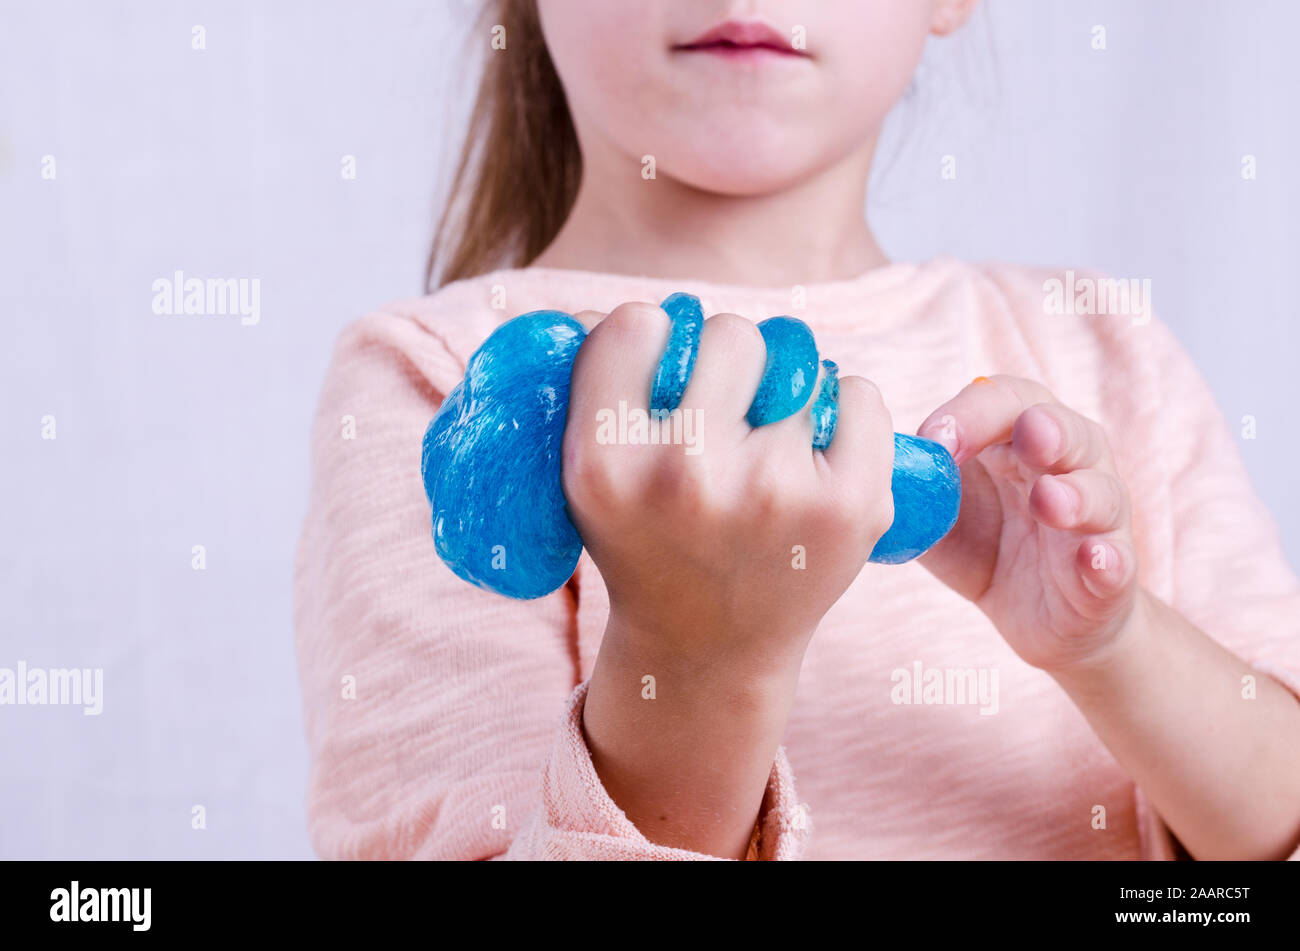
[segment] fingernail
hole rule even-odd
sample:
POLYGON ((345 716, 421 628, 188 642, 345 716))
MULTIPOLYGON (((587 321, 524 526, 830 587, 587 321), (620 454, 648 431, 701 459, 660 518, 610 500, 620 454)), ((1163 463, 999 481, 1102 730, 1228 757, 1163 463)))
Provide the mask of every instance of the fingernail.
POLYGON ((922 427, 917 435, 940 444, 955 458, 957 453, 957 441, 955 429, 955 421, 950 417, 944 417, 922 427))

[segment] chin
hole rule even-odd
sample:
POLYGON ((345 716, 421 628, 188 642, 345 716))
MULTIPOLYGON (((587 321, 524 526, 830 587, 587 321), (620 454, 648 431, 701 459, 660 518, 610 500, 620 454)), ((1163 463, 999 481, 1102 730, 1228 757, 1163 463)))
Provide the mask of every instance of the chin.
POLYGON ((739 197, 748 197, 780 191, 808 178, 831 160, 809 146, 810 139, 789 128, 761 130, 737 130, 726 136, 704 136, 684 140, 691 144, 683 149, 681 137, 675 147, 659 153, 658 173, 703 191, 739 197))
POLYGON ((711 162, 706 165, 692 165, 682 172, 669 168, 663 172, 684 184, 704 192, 735 197, 756 197, 782 191, 806 176, 805 172, 793 169, 778 169, 765 166, 744 167, 738 163, 720 164, 711 162))

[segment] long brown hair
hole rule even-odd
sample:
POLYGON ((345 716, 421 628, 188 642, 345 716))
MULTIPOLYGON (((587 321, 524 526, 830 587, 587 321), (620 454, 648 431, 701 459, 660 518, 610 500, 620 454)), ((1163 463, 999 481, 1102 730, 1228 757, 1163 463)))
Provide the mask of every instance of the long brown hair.
POLYGON ((488 52, 463 148, 426 265, 425 283, 427 290, 498 268, 527 265, 552 242, 573 206, 581 176, 581 156, 565 94, 545 43, 535 0, 493 0, 486 5, 474 32, 488 52), (491 48, 490 37, 504 36, 504 49, 491 48))

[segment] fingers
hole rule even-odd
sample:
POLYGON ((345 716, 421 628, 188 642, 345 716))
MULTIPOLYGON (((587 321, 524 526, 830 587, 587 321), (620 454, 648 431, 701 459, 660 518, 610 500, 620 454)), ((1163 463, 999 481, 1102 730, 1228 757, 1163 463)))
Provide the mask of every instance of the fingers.
MULTIPOLYGON (((796 441, 811 455, 817 435, 817 422, 812 411, 828 380, 827 366, 819 365, 807 407, 778 422, 752 428, 746 419, 768 366, 768 352, 764 335, 756 324, 733 313, 720 313, 704 321, 698 349, 687 386, 678 405, 699 415, 707 409, 713 433, 734 429, 738 438, 773 444, 775 452, 787 453, 796 441)), ((574 364, 570 414, 577 427, 584 427, 594 412, 603 408, 614 410, 623 402, 629 409, 646 407, 673 326, 662 307, 638 302, 621 305, 604 317, 599 311, 579 311, 574 317, 592 328, 574 364)), ((888 429, 887 412, 882 425, 876 409, 883 410, 878 391, 866 380, 850 383, 850 394, 859 389, 859 414, 888 429), (870 396, 871 408, 861 409, 864 393, 870 396)), ((823 439, 828 441, 833 431, 824 427, 823 439)), ((855 441, 852 435, 839 440, 847 444, 855 441)), ((892 452, 892 438, 886 448, 892 452)))
POLYGON ((1075 411, 1057 403, 1040 403, 1029 408, 1014 421, 1010 442, 1020 460, 1030 468, 1059 473, 1085 468, 1110 461, 1109 446, 1101 427, 1075 411))
MULTIPOLYGON (((812 396, 804 408, 783 419, 751 428, 747 438, 753 445, 766 444, 766 451, 788 455, 794 453, 808 456, 810 462, 814 450, 826 448, 817 445, 818 419, 814 415, 813 408, 829 379, 834 392, 838 394, 838 369, 832 361, 820 361, 817 366, 817 376, 811 390, 812 396), (834 370, 828 371, 825 363, 830 363, 834 370)), ((838 400, 838 395, 834 397, 836 425, 834 430, 823 430, 822 437, 829 437, 833 443, 834 433, 839 431, 838 400)))
POLYGON ((839 379, 838 421, 832 443, 822 454, 834 477, 852 490, 878 494, 883 486, 888 486, 893 466, 894 444, 892 419, 876 386, 862 376, 847 376, 839 379))
POLYGON ((1132 547, 1126 540, 1113 536, 1103 537, 1093 536, 1082 540, 1076 551, 1075 562, 1082 585, 1089 594, 1100 601, 1109 602, 1128 588, 1137 577, 1137 557, 1132 547))
POLYGON ((1124 484, 1114 474, 1098 469, 1082 469, 1066 474, 1044 474, 1037 479, 1029 493, 1029 508, 1035 519, 1049 528, 1088 533, 1106 533, 1127 527, 1129 516, 1129 504, 1124 484))
MULTIPOLYGON (((573 361, 573 372, 569 386, 568 414, 564 432, 565 459, 572 457, 580 446, 607 446, 611 441, 608 431, 608 419, 623 420, 631 411, 644 411, 649 404, 651 383, 668 340, 669 316, 653 304, 634 303, 620 305, 592 327, 573 361)), ((582 321, 596 312, 591 311, 576 315, 582 321)), ((651 438, 647 426, 645 439, 651 438)))
POLYGON ((742 422, 763 374, 766 362, 766 345, 755 323, 735 314, 721 312, 704 321, 699 350, 690 380, 682 398, 681 406, 700 411, 707 407, 713 432, 718 432, 721 426, 732 426, 742 422))
POLYGON ((947 448, 959 466, 991 445, 1010 441, 1015 421, 1029 406, 1056 402, 1051 393, 1039 383, 1016 377, 998 375, 990 378, 978 377, 955 397, 935 410, 919 428, 918 435, 940 442, 947 448))
POLYGON ((1109 444, 1100 426, 1068 407, 1061 405, 1046 388, 1035 382, 1011 376, 998 376, 991 378, 979 377, 928 417, 918 431, 919 435, 936 440, 947 447, 959 465, 993 445, 1009 442, 1020 461, 1028 468, 1054 473, 1063 473, 1099 465, 1108 468, 1113 465, 1109 444))
POLYGON ((594 326, 580 349, 574 362, 570 399, 569 418, 583 428, 594 428, 597 411, 603 409, 617 410, 621 400, 629 408, 646 409, 654 376, 668 339, 670 322, 664 311, 654 304, 637 302, 620 305, 594 326))

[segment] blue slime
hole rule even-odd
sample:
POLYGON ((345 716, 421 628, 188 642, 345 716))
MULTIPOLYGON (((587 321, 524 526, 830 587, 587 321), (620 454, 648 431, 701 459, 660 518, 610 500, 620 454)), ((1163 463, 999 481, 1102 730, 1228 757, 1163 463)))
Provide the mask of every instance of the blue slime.
MULTIPOLYGON (((432 513, 432 531, 437 553, 457 576, 484 589, 519 599, 537 598, 557 590, 572 576, 583 544, 567 513, 561 477, 561 456, 573 362, 587 332, 572 316, 558 311, 534 311, 507 322, 495 330, 468 360, 465 377, 449 394, 424 433, 421 470, 432 513)), ((933 441, 896 433, 892 490, 896 517, 870 555, 872 563, 899 564, 921 555, 948 532, 956 521, 960 500, 960 473, 946 449, 933 441)), ((785 419, 804 408, 817 384, 819 359, 813 335, 803 322, 791 317, 775 317, 758 324, 768 349, 765 371, 746 418, 755 427, 785 419)), ((700 345, 704 317, 697 297, 677 292, 662 303, 672 322, 669 340, 654 379, 649 409, 676 410, 689 383, 700 345)), ((812 406, 814 449, 826 450, 835 435, 839 387, 837 365, 825 359, 820 390, 812 406)))

